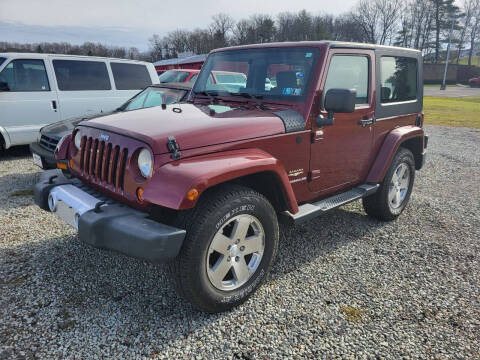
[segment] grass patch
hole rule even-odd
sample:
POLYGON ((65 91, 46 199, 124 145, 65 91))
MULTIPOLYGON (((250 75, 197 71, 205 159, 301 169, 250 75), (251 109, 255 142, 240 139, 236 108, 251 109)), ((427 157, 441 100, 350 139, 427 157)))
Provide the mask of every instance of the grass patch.
POLYGON ((363 310, 357 309, 351 306, 340 306, 340 310, 344 315, 345 318, 350 321, 360 321, 362 320, 362 316, 366 313, 366 310, 363 310))
POLYGON ((425 124, 430 125, 437 125, 463 127, 480 128, 480 97, 445 98, 443 97, 424 97, 424 104, 425 124))
POLYGON ((27 190, 22 190, 16 191, 10 194, 9 197, 16 197, 29 196, 33 196, 34 194, 33 190, 29 189, 25 189, 27 190))

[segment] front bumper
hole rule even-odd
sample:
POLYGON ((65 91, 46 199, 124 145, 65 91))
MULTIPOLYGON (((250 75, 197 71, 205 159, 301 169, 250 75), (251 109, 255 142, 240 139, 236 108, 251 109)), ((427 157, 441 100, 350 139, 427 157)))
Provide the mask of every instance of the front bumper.
POLYGON ((80 240, 95 247, 117 251, 130 256, 155 262, 165 262, 175 257, 179 252, 186 234, 185 230, 172 227, 150 219, 148 213, 142 212, 117 202, 90 188, 77 179, 66 179, 57 169, 43 172, 40 180, 34 187, 34 193, 35 203, 42 209, 56 213, 64 221, 77 228, 80 240))

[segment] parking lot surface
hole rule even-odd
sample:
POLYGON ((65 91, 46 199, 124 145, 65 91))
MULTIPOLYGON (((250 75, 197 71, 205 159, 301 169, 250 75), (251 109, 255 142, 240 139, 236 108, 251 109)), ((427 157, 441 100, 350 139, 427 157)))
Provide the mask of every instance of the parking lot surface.
POLYGON ((440 84, 435 86, 424 86, 424 96, 447 97, 465 97, 480 96, 480 88, 473 88, 466 86, 449 86, 448 84, 445 90, 440 90, 440 84))
POLYGON ((283 228, 278 259, 266 283, 243 305, 227 314, 207 315, 195 311, 175 294, 161 267, 93 248, 80 243, 74 232, 52 214, 42 211, 34 205, 30 190, 39 172, 25 151, 9 152, 0 162, 0 332, 0 359, 25 358, 159 358, 182 359, 371 358, 480 358, 480 130, 427 126, 430 137, 428 163, 417 175, 411 200, 405 212, 395 222, 385 223, 368 218, 358 201, 301 226, 283 228))

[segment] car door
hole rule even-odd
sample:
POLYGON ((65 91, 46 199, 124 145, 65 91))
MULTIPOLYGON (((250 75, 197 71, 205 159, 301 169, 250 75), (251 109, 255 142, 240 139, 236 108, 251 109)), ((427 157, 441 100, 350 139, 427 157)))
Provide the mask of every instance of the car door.
MULTIPOLYGON (((322 80, 321 86, 323 99, 328 90, 334 88, 355 89, 357 94, 356 105, 353 113, 334 113, 334 124, 330 126, 319 127, 314 123, 312 127, 312 140, 310 164, 310 190, 320 196, 345 189, 362 182, 366 176, 371 163, 374 119, 374 60, 374 52, 370 50, 331 49, 327 58, 326 74, 322 80)), ((323 108, 319 111, 321 116, 328 117, 327 113, 323 108)))
POLYGON ((81 59, 59 56, 51 58, 52 66, 55 74, 58 90, 59 108, 62 120, 86 116, 92 116, 113 110, 119 106, 129 98, 128 95, 124 98, 117 98, 113 89, 109 72, 105 61, 94 59, 81 59))
POLYGON ((0 91, 0 127, 4 128, 9 137, 11 145, 18 145, 31 143, 36 140, 39 129, 44 125, 55 122, 59 120, 57 93, 51 85, 52 78, 48 76, 46 64, 42 58, 17 58, 8 62, 0 72, 0 81, 8 84, 8 91, 0 91))

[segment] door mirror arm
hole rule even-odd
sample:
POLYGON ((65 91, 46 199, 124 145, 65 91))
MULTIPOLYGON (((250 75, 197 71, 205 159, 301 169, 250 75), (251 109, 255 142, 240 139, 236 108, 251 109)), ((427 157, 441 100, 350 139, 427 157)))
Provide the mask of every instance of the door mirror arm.
POLYGON ((334 124, 334 112, 332 111, 328 111, 328 113, 327 118, 323 117, 321 114, 317 116, 316 121, 316 126, 320 128, 324 126, 330 126, 334 124))

